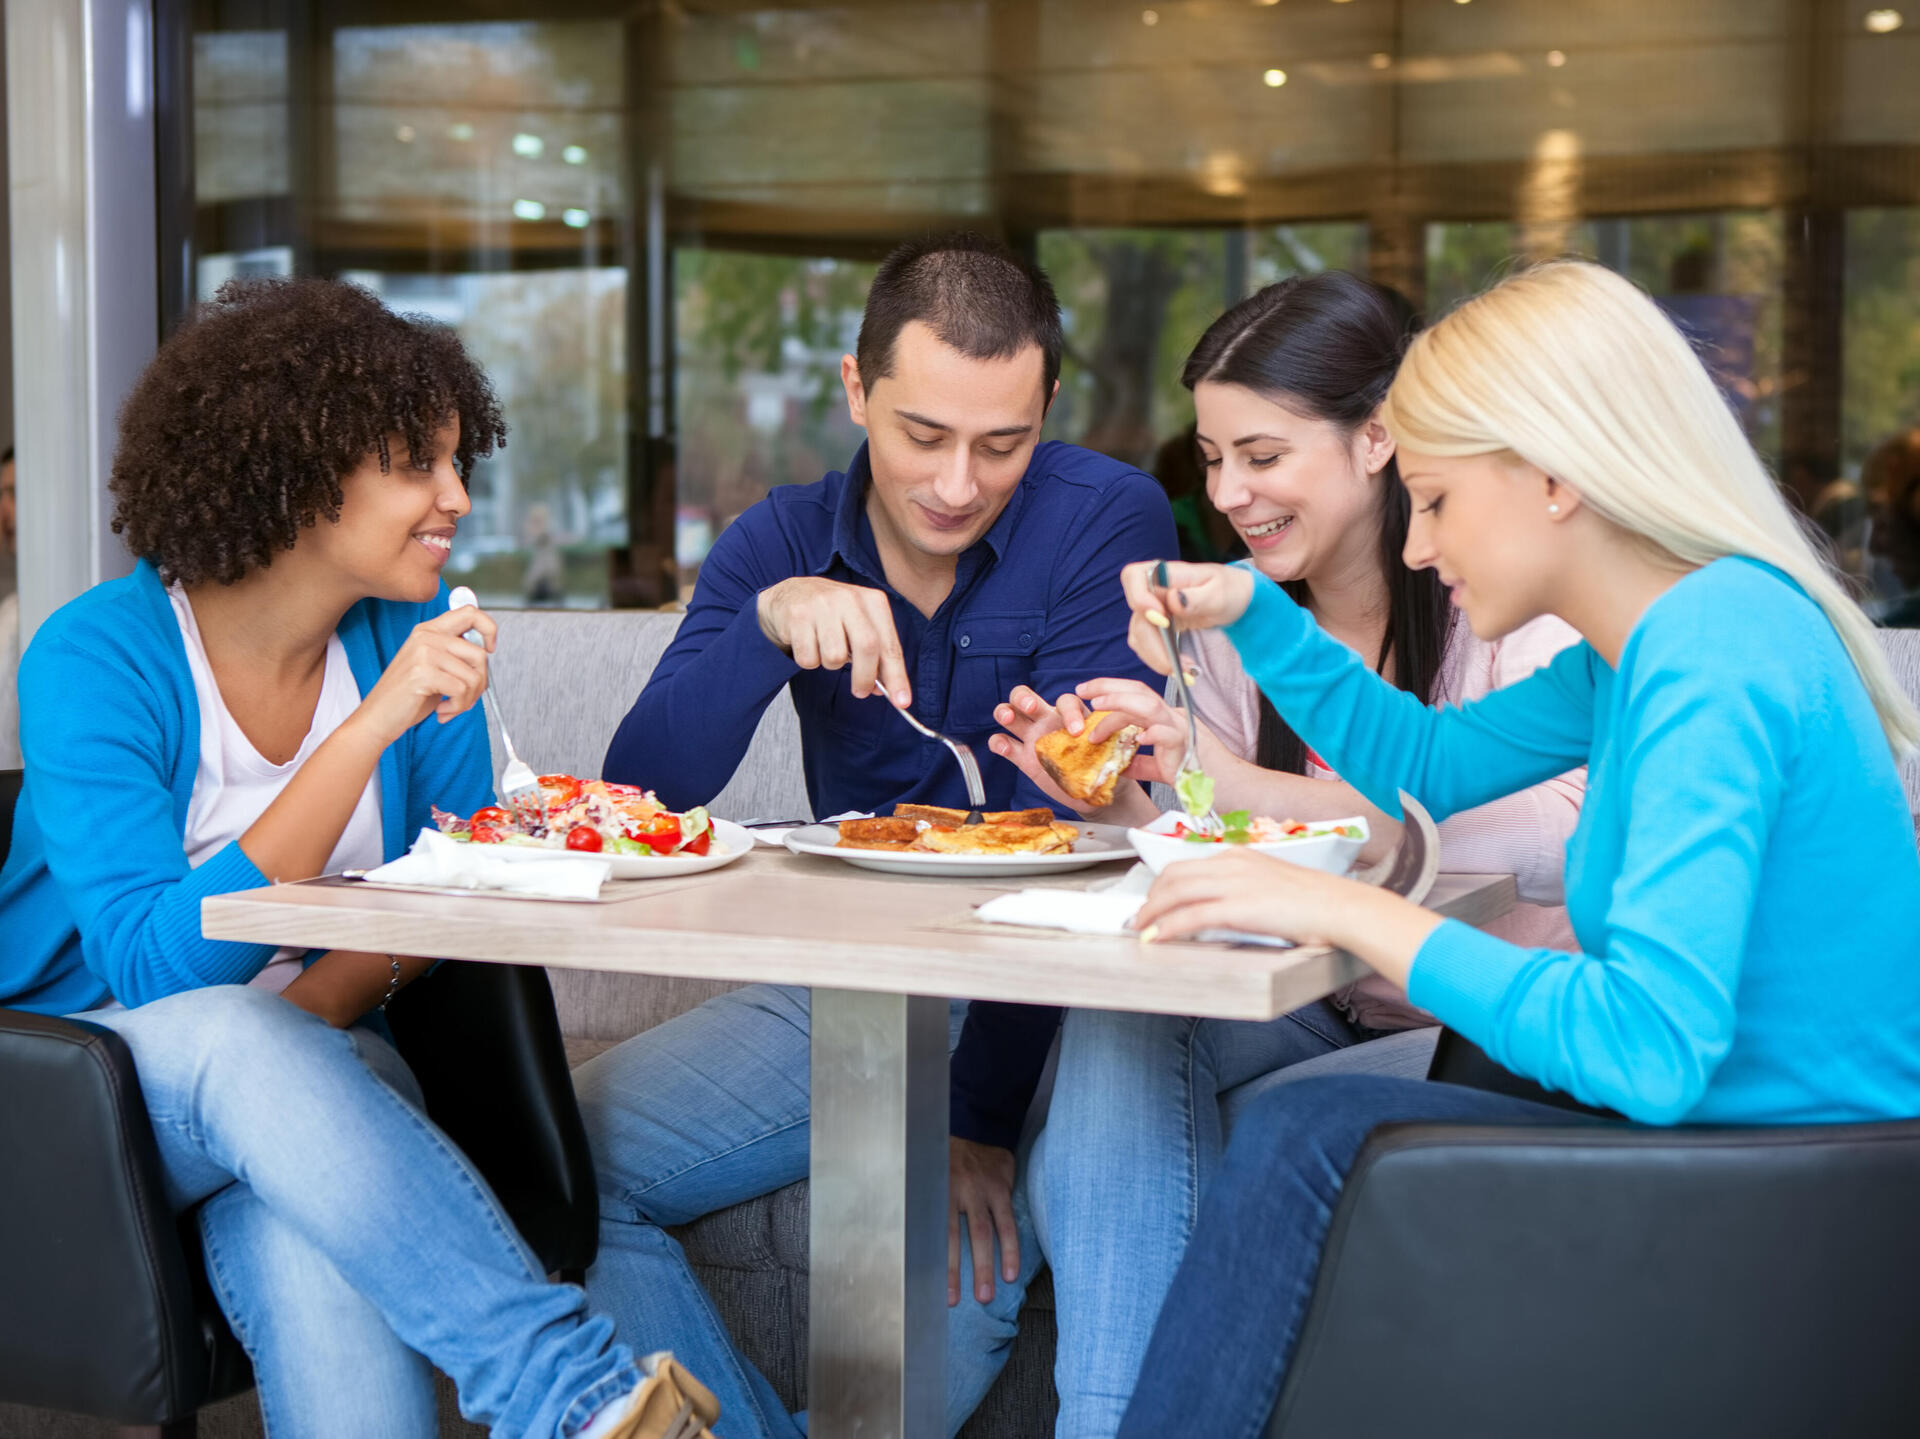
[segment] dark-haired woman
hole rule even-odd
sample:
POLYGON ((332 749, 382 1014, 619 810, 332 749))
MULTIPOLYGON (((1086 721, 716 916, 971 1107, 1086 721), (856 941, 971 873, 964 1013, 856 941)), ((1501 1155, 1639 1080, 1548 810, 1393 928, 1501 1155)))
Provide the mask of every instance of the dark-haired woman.
POLYGON ((116 522, 140 560, 135 572, 69 602, 40 628, 20 670, 25 783, 0 884, 0 1003, 111 1027, 132 1050, 172 1204, 195 1213, 214 1290, 254 1366, 272 1439, 429 1439, 437 1430, 431 1365, 453 1377, 466 1413, 502 1436, 660 1435, 686 1381, 668 1362, 635 1359, 574 1287, 549 1284, 490 1191, 422 1112, 416 1082, 378 1024, 377 1010, 430 961, 382 954, 295 952, 201 937, 203 897, 397 857, 437 804, 463 810, 489 802, 487 734, 473 706, 484 687, 491 621, 472 607, 448 612, 440 575, 464 514, 469 467, 505 434, 494 395, 450 331, 393 315, 368 293, 326 281, 235 283, 159 351, 124 408, 113 476, 116 522))
MULTIPOLYGON (((1338 271, 1270 286, 1223 315, 1201 338, 1182 375, 1194 396, 1208 495, 1248 547, 1252 566, 1284 586, 1322 625, 1394 684, 1432 703, 1462 703, 1525 677, 1575 640, 1572 629, 1553 619, 1535 623, 1492 645, 1460 626, 1437 577, 1401 562, 1410 508, 1379 413, 1414 321, 1393 293, 1338 271)), ((1368 1053, 1316 1065, 1424 1074, 1433 1021, 1391 986, 1373 978, 1268 1024, 1082 1010, 1066 1014, 1048 1122, 1024 1162, 1024 1204, 1053 1272, 1059 1333, 1057 1439, 1116 1434, 1151 1333, 1237 1109, 1299 1065, 1365 1043, 1368 1053)), ((1199 677, 1193 688, 1204 768, 1217 782, 1217 808, 1305 820, 1367 815, 1373 828, 1370 856, 1392 848, 1400 826, 1340 779, 1277 718, 1218 631, 1196 632, 1199 677)), ((1439 828, 1446 869, 1517 874, 1523 903, 1495 928, 1527 945, 1572 946, 1561 890, 1562 848, 1578 817, 1585 772, 1578 772, 1451 818, 1439 828)), ((1016 690, 998 717, 1011 733, 991 741, 1062 804, 1070 804, 1033 758, 1033 740, 1096 709, 1114 712, 1102 730, 1138 723, 1154 752, 1137 759, 1113 804, 1087 818, 1138 825, 1160 814, 1143 781, 1170 781, 1185 749, 1186 725, 1156 690, 1129 680, 1092 681, 1049 706, 1029 690, 1016 690)), ((998 1351, 1011 1338, 1021 1284, 954 1323, 955 1344, 998 1351)))

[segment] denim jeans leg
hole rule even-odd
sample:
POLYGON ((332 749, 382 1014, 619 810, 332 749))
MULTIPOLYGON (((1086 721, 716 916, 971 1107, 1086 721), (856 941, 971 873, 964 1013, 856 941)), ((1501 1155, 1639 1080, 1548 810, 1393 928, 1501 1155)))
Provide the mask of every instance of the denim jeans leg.
POLYGON ((1221 1439, 1259 1439, 1276 1404, 1316 1281, 1322 1250, 1342 1188, 1369 1133, 1382 1123, 1406 1120, 1566 1124, 1567 1111, 1460 1086, 1375 1076, 1316 1078, 1274 1088, 1251 1102, 1238 1118, 1220 1172, 1206 1194, 1195 1234, 1171 1286, 1147 1350, 1134 1396, 1119 1432, 1122 1439, 1160 1439, 1169 1434, 1203 1434, 1221 1439))
POLYGON ((438 1427, 432 1365, 398 1338, 375 1307, 342 1278, 331 1262, 244 1186, 233 1183, 209 1198, 197 1212, 208 1276, 224 1313, 252 1362, 266 1432, 274 1439, 435 1439, 438 1427))
POLYGON ((1262 1024, 1079 1010, 1067 1014, 1043 1157, 1034 1179, 1042 1188, 1060 1338, 1055 1370, 1060 1406, 1055 1439, 1107 1439, 1116 1432, 1134 1386, 1157 1313, 1175 1274, 1224 1145, 1218 1095, 1253 1075, 1335 1050, 1357 1036, 1340 1012, 1322 1004, 1262 1024))
MULTIPOLYGON (((320 1256, 380 1314, 400 1341, 429 1358, 455 1381, 465 1414, 490 1426, 498 1439, 569 1439, 596 1408, 639 1383, 631 1353, 614 1342, 609 1321, 589 1315, 580 1289, 550 1283, 469 1161, 362 1054, 378 1054, 384 1072, 400 1064, 384 1041, 362 1031, 339 1031, 271 994, 241 986, 216 986, 168 997, 132 1010, 86 1016, 121 1033, 133 1054, 172 1200, 181 1209, 237 1183, 320 1256)), ((249 1269, 248 1257, 228 1246, 221 1259, 236 1291, 249 1269)))
MULTIPOLYGON (((233 1329, 252 1361, 265 1428, 274 1439, 435 1439, 438 1423, 432 1364, 401 1342, 374 1305, 344 1280, 328 1258, 241 1184, 229 1184, 202 1203, 196 1214, 209 1281, 233 1329)), ((352 1030, 358 1053, 371 1070, 416 1106, 421 1100, 415 1079, 394 1050, 366 1030, 352 1030)))
POLYGON ((968 1221, 963 1217, 960 1232, 960 1298, 948 1311, 947 1340, 947 1435, 952 1438, 973 1414, 997 1380, 1018 1334, 1020 1316, 1029 1289, 1045 1261, 1030 1202, 1028 1181, 1036 1162, 1035 1147, 1044 1131, 1029 1134, 1016 1152, 1016 1180, 1011 1202, 1019 1255, 1018 1277, 1009 1284, 999 1272, 1001 1245, 995 1241, 994 1296, 984 1305, 974 1297, 974 1274, 968 1221))
POLYGON ((601 1207, 600 1253, 586 1281, 593 1305, 613 1318, 617 1333, 639 1353, 666 1347, 720 1399, 727 1439, 791 1439, 800 1432, 768 1381, 738 1350, 680 1246, 664 1229, 773 1191, 807 1176, 809 1155, 810 996, 804 988, 755 986, 722 994, 621 1044, 576 1070, 575 1085, 596 1165, 601 1207))

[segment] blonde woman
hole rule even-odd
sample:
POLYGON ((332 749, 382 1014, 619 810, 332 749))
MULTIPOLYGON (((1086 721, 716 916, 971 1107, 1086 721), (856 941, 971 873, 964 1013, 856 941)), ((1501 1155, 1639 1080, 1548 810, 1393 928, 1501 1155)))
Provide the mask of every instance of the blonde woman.
MULTIPOLYGON (((1895 685, 1867 620, 1823 568, 1686 341, 1640 290, 1596 265, 1563 261, 1513 276, 1415 340, 1383 409, 1415 511, 1405 558, 1437 570, 1477 636, 1492 640, 1546 613, 1568 621, 1585 639, 1533 677, 1458 709, 1433 710, 1382 682, 1272 584, 1241 568, 1175 565, 1163 591, 1143 564, 1125 572, 1136 650, 1153 662, 1163 623, 1224 628, 1262 690, 1300 736, 1383 809, 1404 788, 1440 817, 1588 763, 1587 803, 1568 851, 1565 896, 1582 953, 1518 947, 1359 884, 1249 855, 1169 868, 1138 917, 1143 941, 1224 925, 1344 946, 1513 1071, 1641 1123, 1830 1123, 1920 1116, 1920 867, 1894 757, 1920 738, 1920 717, 1895 685), (1823 955, 1842 955, 1871 1006, 1836 1005, 1823 955)), ((1369 1130, 1386 1121, 1566 1117, 1543 1105, 1454 1086, 1355 1075, 1279 1086, 1241 1115, 1153 1337, 1121 1435, 1257 1434, 1280 1391, 1340 1188, 1369 1130)))

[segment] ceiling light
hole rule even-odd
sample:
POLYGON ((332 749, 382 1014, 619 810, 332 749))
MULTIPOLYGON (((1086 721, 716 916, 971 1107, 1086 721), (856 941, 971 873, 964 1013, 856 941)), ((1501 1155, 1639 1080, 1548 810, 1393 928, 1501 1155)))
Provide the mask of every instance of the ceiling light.
POLYGON ((462 142, 471 141, 474 137, 474 128, 472 124, 465 122, 457 122, 449 126, 448 134, 453 140, 462 142))
POLYGON ((512 137, 511 147, 514 154, 528 158, 538 158, 544 151, 544 140, 536 135, 520 131, 512 137))
POLYGON ((1904 21, 1900 11, 1888 8, 1870 10, 1864 17, 1865 28, 1870 32, 1876 34, 1888 34, 1902 27, 1904 21))
POLYGON ((402 124, 396 128, 395 135, 397 140, 402 143, 412 143, 416 137, 416 131, 412 125, 402 124))
POLYGON ((585 164, 588 158, 588 152, 585 147, 575 144, 564 147, 562 157, 565 162, 572 165, 580 165, 585 164))
POLYGON ((1157 25, 1160 18, 1158 11, 1151 9, 1142 10, 1141 19, 1143 25, 1150 27, 1157 25))
POLYGON ((565 224, 570 227, 578 229, 584 228, 589 224, 591 217, 588 210, 580 208, 567 208, 563 213, 562 217, 565 224))
POLYGON ((1385 70, 1391 67, 1392 57, 1387 52, 1376 52, 1371 55, 1369 63, 1373 70, 1385 70))
POLYGON ((1262 77, 1265 85, 1270 88, 1279 88, 1287 83, 1287 75, 1285 71, 1277 68, 1270 68, 1264 72, 1262 77))
POLYGON ((1566 56, 1564 52, 1556 49, 1548 52, 1546 56, 1546 62, 1550 67, 1557 68, 1563 67, 1566 63, 1566 56))
POLYGON ((516 199, 512 205, 512 212, 517 220, 536 221, 544 219, 546 212, 545 204, 536 200, 516 199))
POLYGON ((1238 154, 1230 152, 1217 152, 1207 156, 1200 168, 1200 188, 1206 193, 1215 197, 1232 198, 1245 195, 1247 188, 1244 172, 1244 162, 1238 154))

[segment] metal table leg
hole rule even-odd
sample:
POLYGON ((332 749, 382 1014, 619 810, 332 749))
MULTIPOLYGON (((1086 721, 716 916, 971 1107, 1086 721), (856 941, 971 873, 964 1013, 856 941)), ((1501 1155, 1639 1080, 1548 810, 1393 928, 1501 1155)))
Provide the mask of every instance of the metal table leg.
POLYGON ((943 999, 815 988, 812 993, 809 1427, 813 1439, 938 1439, 944 1427, 946 1205, 948 1104, 948 1003, 943 999))

